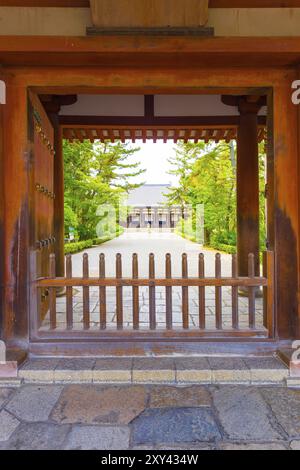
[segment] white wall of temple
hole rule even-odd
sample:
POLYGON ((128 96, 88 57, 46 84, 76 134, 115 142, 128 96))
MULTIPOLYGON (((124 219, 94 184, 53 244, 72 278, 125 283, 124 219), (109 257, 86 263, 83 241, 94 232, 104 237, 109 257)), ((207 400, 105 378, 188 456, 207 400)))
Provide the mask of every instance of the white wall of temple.
MULTIPOLYGON (((215 36, 299 36, 300 14, 300 8, 228 8, 224 9, 220 8, 213 8, 209 10, 209 19, 208 26, 215 27, 215 36)), ((86 36, 86 26, 92 26, 91 13, 89 8, 56 8, 34 7, 0 7, 0 35, 53 35, 86 36)))
MULTIPOLYGON (((239 116, 237 108, 224 105, 221 101, 221 95, 156 95, 154 101, 154 112, 155 116, 209 116, 239 116)), ((62 107, 60 113, 62 115, 110 116, 144 116, 144 95, 79 95, 78 100, 74 105, 62 107)), ((266 115, 266 108, 263 107, 259 114, 266 115)))

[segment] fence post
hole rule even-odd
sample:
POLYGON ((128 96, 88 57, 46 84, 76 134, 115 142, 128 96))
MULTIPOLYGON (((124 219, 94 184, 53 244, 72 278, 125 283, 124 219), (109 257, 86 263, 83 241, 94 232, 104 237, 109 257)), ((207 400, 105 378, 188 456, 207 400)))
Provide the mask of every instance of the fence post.
MULTIPOLYGON (((84 286, 83 289, 83 319, 84 329, 87 330, 90 328, 90 303, 89 286, 84 286)), ((88 279, 89 277, 89 258, 87 253, 83 253, 83 279, 88 279)))
MULTIPOLYGON (((106 287, 104 286, 100 286, 99 289, 100 311, 100 329, 102 330, 106 329, 106 287)), ((99 256, 99 278, 101 279, 105 279, 106 275, 105 260, 105 255, 106 254, 102 253, 99 256)))
POLYGON ((274 252, 267 250, 269 251, 264 252, 263 260, 264 276, 267 280, 267 287, 264 287, 264 327, 268 329, 268 337, 273 338, 275 334, 274 309, 274 296, 275 292, 274 287, 274 277, 275 273, 274 266, 274 252))
MULTIPOLYGON (((183 329, 189 329, 189 290, 188 286, 183 286, 182 289, 182 313, 183 329)), ((182 278, 187 280, 188 276, 188 263, 187 254, 185 253, 183 254, 182 255, 182 278)))
MULTIPOLYGON (((167 330, 171 330, 173 326, 173 316, 172 295, 172 287, 170 286, 171 287, 166 287, 166 326, 167 330)), ((167 253, 169 254, 166 254, 166 265, 165 269, 166 275, 166 279, 171 279, 172 277, 172 269, 171 254, 167 253)))
POLYGON ((40 293, 36 283, 37 279, 37 252, 38 251, 34 250, 30 252, 30 294, 29 298, 30 304, 30 334, 35 337, 38 335, 38 331, 40 320, 39 315, 39 311, 41 302, 40 297, 40 293))
MULTIPOLYGON (((139 287, 137 286, 133 286, 132 290, 133 308, 133 329, 138 331, 139 327, 139 287)), ((135 253, 132 258, 132 275, 133 279, 138 279, 139 274, 138 273, 138 255, 135 253)))
MULTIPOLYGON (((238 303, 238 287, 233 285, 232 290, 232 325, 234 329, 238 329, 239 328, 239 324, 238 303)), ((232 278, 235 279, 238 277, 238 268, 237 255, 233 253, 232 258, 232 278)))
MULTIPOLYGON (((205 288, 204 286, 200 286, 198 290, 199 304, 199 328, 201 329, 205 329, 206 325, 205 304, 205 288)), ((200 252, 198 262, 198 275, 201 280, 205 277, 205 261, 204 254, 200 252)))
MULTIPOLYGON (((216 319, 216 328, 220 330, 223 326, 222 323, 222 287, 216 286, 215 291, 215 297, 216 319)), ((218 252, 215 257, 215 275, 216 279, 222 278, 221 277, 221 256, 218 252)))
POLYGON ((149 310, 149 322, 151 331, 156 329, 156 295, 155 290, 156 292, 155 286, 151 284, 151 280, 155 280, 155 258, 153 253, 152 252, 149 256, 149 310))
MULTIPOLYGON (((67 330, 72 330, 73 326, 73 287, 68 287, 66 289, 66 314, 67 326, 67 330)), ((66 257, 66 278, 71 280, 72 276, 72 256, 73 255, 69 254, 66 257)))
MULTIPOLYGON (((249 325, 250 329, 255 329, 256 322, 255 313, 255 287, 251 286, 248 288, 249 318, 249 325)), ((254 254, 250 253, 248 256, 248 275, 249 279, 254 279, 255 277, 255 258, 254 254)))
MULTIPOLYGON (((49 290, 49 298, 50 320, 50 326, 51 330, 57 329, 56 328, 56 288, 54 287, 50 287, 49 290)), ((54 279, 56 276, 56 259, 55 254, 50 254, 49 269, 49 274, 50 278, 54 279)))
MULTIPOLYGON (((123 290, 122 286, 118 286, 116 289, 116 307, 117 325, 117 329, 122 331, 123 327, 123 290)), ((121 280, 122 276, 122 257, 120 253, 119 252, 116 256, 116 278, 121 280)))

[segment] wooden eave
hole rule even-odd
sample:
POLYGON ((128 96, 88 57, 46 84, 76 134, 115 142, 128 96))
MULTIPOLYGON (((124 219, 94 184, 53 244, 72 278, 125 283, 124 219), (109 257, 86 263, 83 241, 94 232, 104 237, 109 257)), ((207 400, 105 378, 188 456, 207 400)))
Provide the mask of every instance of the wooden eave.
POLYGON ((119 36, 106 35, 98 37, 29 36, 0 36, 0 65, 5 67, 10 66, 114 66, 167 67, 229 67, 238 67, 295 66, 300 64, 300 37, 210 37, 206 38, 192 37, 127 36, 119 36))
MULTIPOLYGON (((89 126, 85 125, 67 126, 62 126, 63 137, 71 142, 76 141, 82 142, 87 139, 93 142, 96 140, 103 142, 108 141, 120 141, 124 142, 127 140, 134 142, 142 139, 144 143, 148 141, 161 142, 173 141, 175 143, 182 141, 186 142, 191 141, 196 143, 202 140, 206 142, 212 141, 217 142, 224 141, 228 143, 232 140, 237 138, 237 126, 217 127, 219 126, 195 126, 191 127, 177 126, 170 127, 140 126, 89 126)), ((261 124, 258 129, 258 142, 262 142, 266 137, 266 128, 261 124)))

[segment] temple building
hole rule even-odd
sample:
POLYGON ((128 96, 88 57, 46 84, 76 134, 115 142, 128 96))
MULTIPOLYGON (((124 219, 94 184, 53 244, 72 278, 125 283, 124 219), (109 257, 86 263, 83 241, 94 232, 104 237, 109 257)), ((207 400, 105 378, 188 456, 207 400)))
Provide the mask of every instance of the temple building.
POLYGON ((181 217, 182 211, 180 207, 169 207, 167 203, 168 201, 166 195, 170 186, 166 184, 146 184, 136 189, 132 190, 129 194, 127 202, 128 209, 127 228, 134 229, 174 229, 181 217))

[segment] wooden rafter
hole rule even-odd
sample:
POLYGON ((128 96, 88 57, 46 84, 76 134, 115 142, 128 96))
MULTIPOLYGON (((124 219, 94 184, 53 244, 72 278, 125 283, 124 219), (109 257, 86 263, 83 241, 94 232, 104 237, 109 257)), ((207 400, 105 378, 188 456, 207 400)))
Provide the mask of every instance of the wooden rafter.
MULTIPOLYGON (((61 126, 73 127, 80 126, 93 126, 97 127, 114 126, 135 126, 158 127, 173 126, 194 127, 201 126, 209 128, 211 127, 226 128, 235 127, 238 125, 240 120, 238 115, 226 116, 182 116, 178 117, 166 116, 154 116, 149 118, 147 115, 143 116, 79 116, 61 115, 59 118, 61 126)), ((258 124, 264 126, 266 125, 266 116, 258 116, 258 124)))
MULTIPOLYGON (((133 143, 137 140, 141 140, 145 143, 152 140, 155 144, 159 140, 165 143, 170 140, 176 143, 180 140, 186 142, 191 141, 196 142, 203 140, 208 143, 210 141, 218 142, 224 140, 228 142, 237 138, 237 126, 231 127, 214 127, 210 126, 206 127, 192 127, 188 128, 184 126, 168 127, 156 127, 152 128, 140 126, 129 127, 113 126, 105 126, 105 128, 84 126, 77 127, 67 126, 62 126, 63 132, 63 137, 71 142, 76 139, 80 141, 87 139, 93 142, 96 139, 103 141, 109 140, 113 142, 120 140, 123 142, 130 139, 133 143)), ((266 137, 266 129, 264 125, 259 125, 258 132, 258 142, 262 142, 266 137)))

